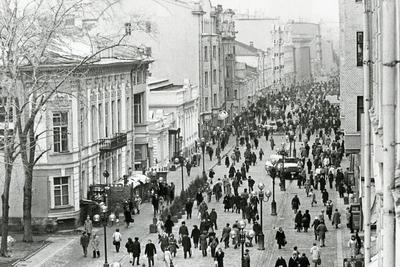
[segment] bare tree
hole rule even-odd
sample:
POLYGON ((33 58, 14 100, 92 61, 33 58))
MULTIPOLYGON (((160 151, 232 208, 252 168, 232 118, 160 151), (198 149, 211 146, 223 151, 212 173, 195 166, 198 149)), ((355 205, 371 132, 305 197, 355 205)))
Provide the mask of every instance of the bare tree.
POLYGON ((24 230, 23 242, 32 242, 32 216, 31 212, 32 196, 33 170, 39 159, 51 148, 37 149, 37 142, 45 132, 37 132, 36 125, 42 114, 41 109, 57 94, 71 94, 66 84, 81 77, 90 65, 97 60, 103 52, 119 46, 127 45, 126 37, 134 30, 140 30, 147 26, 142 22, 126 23, 108 36, 91 35, 91 25, 83 25, 80 29, 67 25, 69 21, 78 15, 92 17, 95 22, 107 15, 107 10, 118 1, 68 0, 32 0, 21 7, 17 5, 19 0, 0 0, 0 53, 2 60, 0 67, 0 73, 10 81, 6 90, 8 99, 7 104, 14 109, 15 127, 10 135, 5 130, 4 139, 5 146, 4 153, 6 176, 4 189, 2 197, 3 213, 1 255, 5 256, 7 249, 9 193, 13 162, 20 154, 24 170, 23 224, 24 230), (77 38, 91 45, 89 51, 75 53, 71 45, 77 38), (50 73, 46 67, 50 63, 57 64, 58 59, 68 63, 61 69, 50 73))

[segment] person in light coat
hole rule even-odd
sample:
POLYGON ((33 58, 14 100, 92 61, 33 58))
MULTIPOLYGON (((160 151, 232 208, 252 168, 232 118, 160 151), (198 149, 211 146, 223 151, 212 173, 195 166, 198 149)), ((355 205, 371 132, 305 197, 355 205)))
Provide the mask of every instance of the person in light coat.
POLYGON ((100 242, 99 237, 95 234, 93 234, 93 237, 91 243, 92 248, 93 252, 93 258, 100 257, 100 253, 99 248, 100 242))
POLYGON ((169 249, 170 248, 166 248, 164 252, 164 259, 165 265, 166 267, 170 267, 171 265, 172 262, 173 264, 172 255, 169 249))
POLYGON ((335 212, 333 213, 332 220, 332 225, 334 225, 336 229, 338 229, 338 225, 342 222, 341 221, 340 219, 341 215, 338 211, 338 209, 335 209, 335 212))
POLYGON ((357 241, 354 235, 353 234, 348 242, 348 246, 350 249, 351 254, 351 258, 355 258, 358 254, 358 246, 357 241))

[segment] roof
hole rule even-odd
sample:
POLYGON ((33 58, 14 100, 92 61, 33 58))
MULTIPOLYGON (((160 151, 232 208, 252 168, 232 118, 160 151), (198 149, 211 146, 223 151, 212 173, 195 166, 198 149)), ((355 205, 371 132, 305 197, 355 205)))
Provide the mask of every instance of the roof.
POLYGON ((262 50, 250 45, 244 43, 239 41, 235 41, 236 46, 235 50, 235 54, 239 56, 247 55, 251 55, 258 56, 258 53, 262 51, 262 50))

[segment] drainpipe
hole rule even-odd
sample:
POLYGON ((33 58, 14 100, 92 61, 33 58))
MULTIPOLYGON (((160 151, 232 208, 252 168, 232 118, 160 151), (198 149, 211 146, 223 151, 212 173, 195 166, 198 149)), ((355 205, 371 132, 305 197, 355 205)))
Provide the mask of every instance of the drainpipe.
POLYGON ((371 89, 370 91, 371 83, 371 66, 370 43, 370 26, 369 22, 370 6, 369 0, 364 0, 364 49, 364 61, 363 65, 364 75, 364 146, 364 153, 363 157, 364 163, 364 199, 363 208, 364 217, 363 221, 364 225, 364 251, 365 263, 368 264, 371 258, 371 226, 370 228, 371 220, 371 159, 371 125, 369 116, 369 112, 371 100, 371 89))
POLYGON ((396 31, 395 0, 383 0, 382 3, 382 97, 383 131, 383 221, 383 266, 395 266, 395 252, 394 203, 391 189, 394 187, 395 165, 395 101, 396 54, 396 31))

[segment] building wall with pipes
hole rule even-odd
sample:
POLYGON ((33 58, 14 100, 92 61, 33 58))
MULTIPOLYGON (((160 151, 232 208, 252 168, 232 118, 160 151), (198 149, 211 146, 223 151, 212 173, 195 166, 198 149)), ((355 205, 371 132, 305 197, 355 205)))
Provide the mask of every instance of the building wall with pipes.
MULTIPOLYGON (((371 238, 371 259, 365 259, 367 266, 400 266, 400 256, 398 252, 400 248, 400 128, 400 70, 396 55, 400 54, 399 41, 400 37, 399 28, 400 14, 394 11, 400 9, 400 1, 390 1, 376 0, 366 1, 369 5, 368 19, 369 35, 368 40, 360 38, 359 32, 363 33, 364 29, 363 21, 364 9, 362 1, 349 1, 341 0, 340 5, 341 49, 341 101, 343 126, 346 134, 357 133, 359 127, 361 135, 370 129, 371 136, 370 156, 371 165, 371 177, 361 177, 360 182, 373 177, 371 184, 371 218, 363 218, 372 224, 372 237, 364 236, 364 240, 371 238), (370 83, 370 106, 368 114, 357 114, 358 109, 356 97, 366 97, 362 86, 364 82, 370 83), (371 62, 357 62, 357 56, 366 52, 363 45, 369 40, 371 62), (359 125, 356 120, 361 116, 369 116, 370 128, 363 127, 364 122, 359 125), (369 80, 364 80, 362 66, 369 66, 369 80), (359 67, 353 67, 352 72, 348 68, 347 62, 353 62, 361 63, 359 67)), ((363 147, 363 142, 350 144, 354 149, 363 147)), ((367 146, 361 150, 362 158, 366 152, 367 146)), ((362 202, 367 195, 361 191, 362 202)), ((365 168, 361 166, 361 174, 365 168)))

